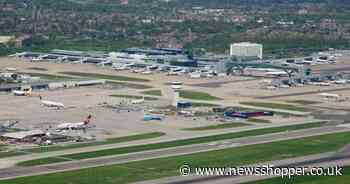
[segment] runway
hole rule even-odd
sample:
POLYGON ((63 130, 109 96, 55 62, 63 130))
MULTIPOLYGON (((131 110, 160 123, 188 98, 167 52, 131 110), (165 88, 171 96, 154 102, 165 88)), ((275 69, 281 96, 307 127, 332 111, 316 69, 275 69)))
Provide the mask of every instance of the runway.
POLYGON ((348 87, 345 88, 333 89, 326 90, 314 91, 305 92, 293 93, 291 93, 278 95, 266 96, 256 97, 256 99, 269 99, 285 97, 298 96, 309 95, 323 93, 337 92, 342 91, 346 91, 350 90, 350 88, 348 87))
POLYGON ((210 151, 236 147, 241 146, 259 144, 305 137, 320 135, 324 134, 346 132, 350 130, 343 127, 327 126, 325 127, 315 128, 296 131, 292 131, 258 136, 235 139, 208 143, 185 146, 157 150, 147 151, 129 154, 90 159, 80 160, 48 165, 28 167, 13 167, 4 169, 0 169, 0 179, 6 179, 24 176, 38 175, 47 173, 51 173, 63 171, 74 170, 85 168, 110 165, 142 160, 165 157, 210 151))
MULTIPOLYGON (((244 166, 245 167, 250 167, 269 164, 275 167, 294 167, 311 166, 324 167, 339 166, 343 166, 350 165, 350 153, 343 154, 339 155, 335 153, 327 153, 319 155, 313 155, 305 157, 296 158, 277 161, 273 161, 266 163, 244 166)), ((139 184, 198 184, 214 184, 212 183, 219 184, 237 184, 255 181, 262 180, 275 177, 280 177, 278 176, 254 176, 250 175, 244 176, 239 176, 192 176, 186 177, 188 176, 182 176, 167 178, 156 180, 141 182, 136 183, 139 184)))

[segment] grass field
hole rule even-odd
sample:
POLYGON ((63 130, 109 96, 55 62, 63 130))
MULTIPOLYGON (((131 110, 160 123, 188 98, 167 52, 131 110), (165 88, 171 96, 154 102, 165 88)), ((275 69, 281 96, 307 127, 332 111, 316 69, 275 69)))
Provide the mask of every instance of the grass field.
POLYGON ((147 90, 149 91, 145 91, 141 92, 142 94, 156 96, 162 96, 162 94, 161 90, 147 90))
POLYGON ((147 82, 150 80, 139 78, 129 77, 125 76, 109 75, 99 74, 95 73, 91 73, 75 72, 60 72, 60 74, 62 74, 74 76, 84 77, 89 78, 104 79, 108 80, 123 81, 141 82, 147 82))
MULTIPOLYGON (((245 131, 233 133, 229 133, 216 135, 188 139, 171 141, 166 142, 143 145, 132 146, 112 149, 108 149, 90 152, 87 152, 76 154, 61 155, 61 157, 78 160, 83 159, 93 158, 105 156, 122 154, 152 150, 166 148, 195 144, 204 143, 222 140, 261 135, 286 131, 290 131, 303 129, 319 127, 325 124, 327 122, 316 122, 310 123, 296 125, 292 125, 281 127, 267 128, 255 130, 245 131)), ((59 162, 64 162, 68 160, 60 158, 52 157, 48 157, 46 158, 38 159, 22 162, 17 165, 22 166, 29 166, 40 165, 59 162)))
POLYGON ((47 71, 49 70, 45 68, 35 67, 28 67, 30 68, 26 68, 30 70, 43 71, 47 71))
POLYGON ((227 123, 214 125, 198 127, 188 128, 181 129, 183 130, 188 131, 199 131, 212 130, 219 129, 232 128, 245 126, 249 126, 249 124, 233 122, 229 123, 227 123))
MULTIPOLYGON (((119 164, 108 166, 97 167, 72 171, 37 176, 25 177, 0 181, 0 183, 13 184, 26 184, 30 183, 43 184, 50 180, 50 184, 60 184, 64 183, 75 184, 95 184, 93 183, 115 184, 128 183, 172 176, 179 176, 179 167, 184 164, 188 164, 192 167, 230 167, 251 164, 261 162, 291 158, 308 155, 338 150, 350 142, 350 134, 347 132, 343 133, 331 134, 276 142, 263 144, 245 146, 205 152, 162 158, 131 162, 123 164, 119 164)), ((309 181, 308 184, 316 182, 309 181)), ((271 182, 267 181, 266 184, 271 182)))
POLYGON ((72 80, 77 78, 67 76, 55 75, 40 73, 30 73, 26 72, 28 73, 24 73, 27 74, 33 77, 40 77, 41 79, 52 80, 58 81, 63 80, 72 80))
POLYGON ((285 110, 298 111, 305 112, 310 111, 310 109, 300 106, 289 104, 270 103, 262 102, 242 102, 239 104, 254 106, 258 107, 262 107, 276 109, 281 109, 285 110))
MULTIPOLYGON (((133 141, 138 140, 142 140, 160 137, 165 135, 165 133, 159 132, 153 132, 149 133, 141 134, 127 136, 121 137, 111 138, 101 141, 92 142, 88 143, 83 143, 73 144, 63 145, 47 146, 38 148, 28 149, 23 150, 27 152, 38 153, 54 151, 65 150, 69 149, 85 147, 101 145, 112 144, 133 141)), ((1 158, 1 153, 0 156, 1 158)))
MULTIPOLYGON (((112 97, 122 98, 133 99, 140 99, 144 98, 142 96, 130 95, 116 94, 110 95, 112 97)), ((154 101, 154 100, 158 100, 158 98, 152 97, 144 97, 145 100, 154 101)))
POLYGON ((204 92, 193 91, 187 90, 181 90, 180 93, 180 97, 188 99, 197 100, 221 100, 221 98, 216 97, 204 92))
POLYGON ((271 121, 269 120, 263 119, 249 118, 248 121, 254 123, 271 123, 271 121))
POLYGON ((295 176, 290 179, 286 178, 282 179, 283 178, 277 177, 272 179, 268 179, 254 182, 244 183, 247 184, 296 184, 344 184, 349 183, 350 179, 350 166, 347 166, 342 168, 342 176, 295 176))
POLYGON ((0 151, 0 158, 3 158, 17 156, 26 154, 28 154, 24 152, 10 151, 0 151))
POLYGON ((141 84, 130 83, 124 82, 111 81, 107 81, 106 83, 124 86, 128 88, 135 89, 146 89, 153 88, 152 86, 141 84))
POLYGON ((293 100, 289 101, 286 102, 290 103, 294 103, 302 105, 311 105, 320 103, 322 103, 317 101, 303 100, 293 100))
POLYGON ((206 103, 192 102, 192 107, 215 107, 220 106, 216 104, 206 103))

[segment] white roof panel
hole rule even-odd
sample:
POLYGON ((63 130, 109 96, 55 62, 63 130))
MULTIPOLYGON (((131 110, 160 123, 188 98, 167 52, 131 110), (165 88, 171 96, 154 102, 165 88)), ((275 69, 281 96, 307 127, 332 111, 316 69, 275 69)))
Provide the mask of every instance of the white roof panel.
POLYGON ((2 137, 11 138, 18 139, 22 139, 29 136, 33 136, 43 134, 44 134, 46 133, 41 130, 37 129, 38 130, 24 131, 10 133, 6 133, 2 135, 2 137))

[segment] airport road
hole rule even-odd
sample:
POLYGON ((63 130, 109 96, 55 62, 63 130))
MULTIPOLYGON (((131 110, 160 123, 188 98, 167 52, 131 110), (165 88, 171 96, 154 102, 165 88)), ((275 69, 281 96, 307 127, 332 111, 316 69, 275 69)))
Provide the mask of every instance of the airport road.
POLYGON ((91 167, 110 165, 148 159, 166 157, 201 152, 235 147, 249 145, 267 143, 277 141, 293 139, 330 133, 346 132, 350 130, 348 128, 332 126, 328 126, 326 127, 316 128, 304 130, 271 134, 259 136, 236 139, 194 145, 171 148, 149 151, 135 153, 122 155, 97 158, 91 159, 72 161, 65 163, 61 163, 48 165, 28 167, 13 167, 4 169, 0 169, 0 179, 15 178, 15 177, 35 175, 57 172, 61 171, 74 170, 91 167))

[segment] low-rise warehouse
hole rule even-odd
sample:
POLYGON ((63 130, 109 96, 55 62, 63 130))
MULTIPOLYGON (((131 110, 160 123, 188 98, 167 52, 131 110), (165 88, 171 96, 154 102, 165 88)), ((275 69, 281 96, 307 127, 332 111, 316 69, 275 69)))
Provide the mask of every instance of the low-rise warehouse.
POLYGON ((1 135, 1 139, 6 140, 14 140, 20 142, 32 142, 36 140, 38 138, 42 137, 46 135, 46 133, 41 130, 37 129, 38 130, 23 131, 8 133, 4 133, 6 134, 1 135))

